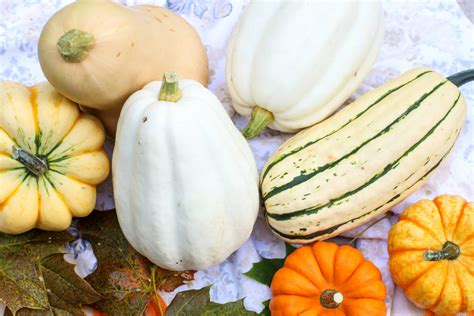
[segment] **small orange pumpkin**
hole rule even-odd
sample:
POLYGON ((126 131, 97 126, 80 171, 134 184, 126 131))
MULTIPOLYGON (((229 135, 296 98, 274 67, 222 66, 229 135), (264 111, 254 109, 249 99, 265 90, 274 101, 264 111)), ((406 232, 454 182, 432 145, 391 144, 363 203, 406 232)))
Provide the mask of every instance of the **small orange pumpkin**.
POLYGON ((392 228, 389 233, 388 244, 388 250, 390 258, 390 269, 395 283, 404 290, 407 297, 416 305, 421 308, 430 310, 438 314, 451 314, 474 310, 474 203, 467 203, 462 197, 447 195, 443 195, 432 200, 421 200, 404 211, 401 215, 399 220, 392 228))
POLYGON ((329 242, 318 242, 313 245, 300 247, 287 257, 283 267, 276 272, 272 281, 271 286, 273 297, 270 303, 271 315, 280 316, 305 315, 303 316, 332 315, 370 316, 386 315, 386 307, 384 302, 386 293, 385 287, 381 279, 381 273, 375 265, 364 258, 361 252, 356 249, 346 245, 342 246, 329 242))

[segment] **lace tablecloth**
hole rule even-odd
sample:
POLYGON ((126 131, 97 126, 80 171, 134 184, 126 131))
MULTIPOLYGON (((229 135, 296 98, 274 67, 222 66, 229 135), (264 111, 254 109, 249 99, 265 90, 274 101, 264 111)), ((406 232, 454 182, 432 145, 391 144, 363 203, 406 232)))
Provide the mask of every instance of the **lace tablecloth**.
MULTIPOLYGON (((388 0, 384 2, 386 30, 384 44, 372 71, 352 99, 415 66, 429 66, 446 75, 474 67, 474 28, 455 0, 388 0)), ((43 25, 52 14, 72 0, 0 0, 0 80, 14 80, 30 85, 44 80, 37 58, 37 41, 43 25)), ((222 264, 197 273, 195 282, 179 287, 177 291, 200 288, 209 284, 214 284, 211 290, 211 299, 222 303, 244 298, 246 308, 259 312, 264 306, 260 303, 270 298, 269 288, 245 277, 242 273, 248 271, 252 265, 263 257, 282 257, 284 253, 284 244, 274 237, 266 226, 264 219, 259 217, 250 240, 222 264)), ((210 89, 215 92, 238 127, 242 128, 247 120, 235 114, 231 107, 224 80, 224 62, 227 40, 248 0, 121 0, 123 4, 131 5, 147 3, 165 6, 184 17, 197 28, 207 49, 210 63, 210 89)), ((432 198, 441 193, 459 194, 470 201, 474 200, 474 111, 469 107, 467 121, 451 156, 421 189, 393 209, 394 213, 399 213, 410 204, 422 198, 432 198)), ((388 257, 386 247, 387 232, 392 223, 385 219, 368 230, 357 242, 356 246, 381 269, 388 292, 386 302, 390 315, 423 315, 421 311, 406 300, 402 292, 394 287, 387 265, 388 257)), ((271 153, 289 136, 273 131, 268 131, 250 143, 260 168, 271 153)), ((68 257, 78 263, 77 271, 84 276, 94 269, 96 262, 88 242, 80 241, 75 243, 71 249, 75 254, 68 257)), ((113 209, 111 185, 109 181, 101 186, 97 206, 101 210, 113 209)), ((474 86, 470 84, 462 88, 468 104, 474 107, 474 86)), ((168 303, 176 293, 163 293, 168 303)), ((347 232, 344 236, 352 236, 355 232, 347 232)))

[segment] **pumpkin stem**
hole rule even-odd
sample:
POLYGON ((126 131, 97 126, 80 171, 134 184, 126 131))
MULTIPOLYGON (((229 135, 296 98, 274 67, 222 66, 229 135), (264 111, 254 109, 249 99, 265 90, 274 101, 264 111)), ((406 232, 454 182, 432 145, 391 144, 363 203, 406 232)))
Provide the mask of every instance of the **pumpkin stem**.
POLYGON ((14 146, 12 148, 13 158, 23 164, 27 170, 33 174, 38 177, 46 173, 49 169, 46 159, 38 157, 21 148, 14 146))
POLYGON ((257 106, 252 109, 251 118, 248 124, 242 131, 243 136, 248 140, 253 138, 259 135, 265 128, 265 127, 275 120, 272 113, 260 107, 257 106))
POLYGON ((461 255, 460 247, 454 243, 449 241, 446 241, 441 250, 435 251, 428 250, 424 252, 424 253, 423 257, 425 261, 431 261, 450 260, 454 260, 459 257, 460 253, 461 255))
POLYGON ((70 30, 60 37, 57 43, 59 53, 64 60, 68 62, 77 63, 81 62, 86 59, 88 55, 88 51, 94 47, 95 41, 93 35, 87 32, 82 31, 77 29, 70 30))
POLYGON ((471 81, 474 81, 474 69, 469 69, 471 70, 466 70, 455 74, 448 77, 447 79, 457 86, 458 87, 462 86, 462 85, 471 81))
POLYGON ((175 71, 166 72, 163 76, 162 85, 159 94, 158 100, 163 101, 174 102, 178 102, 182 97, 182 93, 179 87, 178 77, 175 71))
POLYGON ((331 309, 337 308, 343 301, 344 297, 343 296, 339 291, 332 289, 326 289, 321 293, 320 298, 320 302, 323 307, 331 309))

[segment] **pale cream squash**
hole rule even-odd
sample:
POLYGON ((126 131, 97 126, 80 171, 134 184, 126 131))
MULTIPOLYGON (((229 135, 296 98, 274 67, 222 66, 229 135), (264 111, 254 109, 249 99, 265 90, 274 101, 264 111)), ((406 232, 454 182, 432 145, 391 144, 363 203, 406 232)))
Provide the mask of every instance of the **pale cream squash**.
POLYGON ((80 112, 77 105, 60 95, 46 82, 30 88, 14 82, 0 82, 0 232, 18 234, 37 227, 46 230, 65 230, 70 224, 73 216, 81 217, 86 216, 93 210, 96 200, 96 186, 109 175, 109 160, 102 147, 105 139, 104 129, 99 120, 92 116, 80 112))
POLYGON ((380 1, 275 1, 252 1, 247 6, 229 44, 226 62, 226 72, 227 84, 235 110, 245 116, 251 116, 251 121, 243 133, 248 138, 256 137, 268 124, 270 128, 285 132, 294 132, 317 123, 330 115, 354 92, 371 69, 383 40, 384 29, 383 22, 383 12, 380 1))
POLYGON ((121 108, 126 98, 152 80, 160 80, 164 72, 170 69, 178 71, 183 78, 196 80, 207 86, 208 79, 208 62, 206 52, 197 33, 192 26, 182 18, 161 7, 146 5, 130 7, 123 6, 110 0, 79 0, 59 10, 47 23, 40 36, 38 52, 41 67, 47 79, 59 92, 80 105, 96 110, 96 114, 102 119, 108 132, 114 134, 121 108))
POLYGON ((131 96, 125 104, 120 118, 113 158, 113 179, 117 214, 122 230, 132 246, 159 266, 171 270, 200 270, 223 261, 246 241, 250 235, 259 209, 258 174, 254 158, 246 141, 235 127, 217 98, 199 83, 191 80, 183 80, 178 83, 172 75, 168 73, 167 83, 152 82, 131 96))
POLYGON ((466 71, 447 78, 429 68, 418 68, 409 71, 364 95, 328 119, 299 133, 285 142, 269 159, 262 170, 261 189, 269 225, 276 234, 289 242, 306 243, 329 238, 364 223, 385 212, 419 188, 445 159, 453 147, 465 120, 467 108, 465 100, 458 87, 464 83, 474 80, 474 70, 466 71))

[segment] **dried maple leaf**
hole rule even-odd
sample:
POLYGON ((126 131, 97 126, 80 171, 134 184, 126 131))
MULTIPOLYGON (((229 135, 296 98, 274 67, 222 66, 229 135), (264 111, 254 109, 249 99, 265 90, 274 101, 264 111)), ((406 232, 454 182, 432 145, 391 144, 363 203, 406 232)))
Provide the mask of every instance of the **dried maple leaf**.
POLYGON ((233 302, 222 304, 211 302, 209 293, 210 289, 210 286, 197 290, 192 290, 178 293, 174 300, 172 301, 167 310, 167 315, 172 316, 193 316, 197 315, 208 316, 234 316, 232 315, 247 316, 258 315, 256 312, 245 310, 243 299, 233 302))
POLYGON ((47 232, 35 230, 17 236, 0 234, 0 301, 6 304, 9 309, 13 314, 24 315, 49 315, 53 314, 70 315, 83 315, 81 311, 81 305, 91 304, 102 298, 99 294, 74 272, 74 266, 63 260, 62 249, 64 244, 74 239, 71 235, 65 232, 47 232))
POLYGON ((82 233, 81 237, 91 242, 95 254, 98 260, 98 269, 85 279, 106 299, 91 305, 96 309, 110 315, 140 315, 144 312, 147 305, 153 295, 159 295, 157 290, 171 291, 185 282, 194 279, 194 272, 189 271, 181 272, 173 272, 158 268, 132 248, 121 231, 115 212, 95 212, 90 217, 79 220, 79 229, 82 233))

